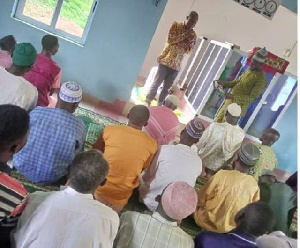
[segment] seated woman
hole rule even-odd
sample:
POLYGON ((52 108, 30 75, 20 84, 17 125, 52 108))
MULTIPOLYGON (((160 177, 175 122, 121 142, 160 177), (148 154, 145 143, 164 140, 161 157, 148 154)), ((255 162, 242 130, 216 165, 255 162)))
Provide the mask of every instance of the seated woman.
POLYGON ((38 97, 37 106, 44 106, 55 107, 57 100, 56 98, 52 96, 55 93, 57 93, 60 87, 61 75, 61 68, 53 61, 51 57, 57 53, 59 47, 58 38, 52 35, 45 35, 42 39, 42 52, 38 55, 35 63, 33 67, 29 72, 24 75, 24 78, 28 80, 32 84, 37 87, 38 93, 38 97))
POLYGON ((15 48, 16 42, 16 41, 13 35, 9 35, 0 39, 0 49, 1 47, 0 56, 0 66, 7 68, 11 67, 12 63, 12 54, 15 48))

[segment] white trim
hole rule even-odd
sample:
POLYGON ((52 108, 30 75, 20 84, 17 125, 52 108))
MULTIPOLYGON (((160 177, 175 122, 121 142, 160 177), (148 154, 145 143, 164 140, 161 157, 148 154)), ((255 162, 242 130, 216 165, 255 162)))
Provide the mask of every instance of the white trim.
POLYGON ((285 106, 281 112, 278 116, 276 120, 273 124, 273 125, 271 126, 275 128, 280 120, 282 118, 289 107, 294 99, 294 97, 295 97, 297 93, 297 87, 298 89, 297 85, 296 87, 292 94, 290 98, 285 105, 285 106))
POLYGON ((256 245, 256 242, 255 242, 248 240, 247 239, 240 236, 235 233, 229 233, 227 234, 235 236, 242 240, 254 245, 256 245))
POLYGON ((27 0, 15 0, 12 10, 11 17, 18 21, 19 21, 32 27, 43 31, 60 37, 66 40, 81 46, 85 43, 89 30, 97 8, 99 4, 98 5, 98 0, 94 0, 91 6, 89 15, 81 37, 76 36, 71 34, 67 32, 56 28, 57 23, 60 15, 61 9, 65 0, 57 0, 56 7, 55 5, 54 11, 51 18, 51 22, 49 25, 39 21, 35 19, 24 15, 23 11, 27 0))
POLYGON ((255 119, 257 114, 260 110, 263 104, 268 96, 270 92, 273 88, 277 80, 276 75, 277 74, 275 74, 270 83, 263 94, 260 101, 258 103, 253 112, 247 121, 245 127, 243 129, 245 132, 246 134, 249 128, 252 124, 255 119))

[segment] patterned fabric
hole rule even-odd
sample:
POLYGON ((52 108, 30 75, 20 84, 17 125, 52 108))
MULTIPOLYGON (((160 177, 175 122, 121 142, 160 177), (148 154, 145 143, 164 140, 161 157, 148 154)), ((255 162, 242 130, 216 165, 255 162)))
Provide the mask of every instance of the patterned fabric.
POLYGON ((167 39, 166 44, 162 52, 158 58, 158 63, 162 64, 176 71, 180 71, 180 65, 183 59, 183 56, 191 51, 195 45, 197 36, 194 30, 187 30, 184 22, 180 23, 174 21, 169 31, 167 39))
POLYGON ((194 248, 194 243, 191 237, 186 233, 178 226, 176 222, 172 222, 168 221, 155 212, 152 215, 142 214, 135 212, 128 211, 128 212, 122 214, 120 220, 120 227, 116 239, 114 243, 114 248, 141 248, 139 247, 148 248, 194 248))
POLYGON ((37 106, 49 106, 49 101, 51 89, 60 88, 61 70, 59 66, 50 58, 42 54, 38 54, 36 61, 33 68, 29 72, 25 73, 24 78, 36 87, 38 91, 38 97, 37 106))
POLYGON ((277 167, 278 163, 276 155, 272 148, 268 146, 264 145, 257 145, 259 148, 261 152, 261 155, 258 161, 255 166, 250 169, 248 174, 253 176, 256 180, 257 182, 260 175, 264 169, 268 169, 272 171, 277 167))
POLYGON ((14 217, 18 216, 23 210, 25 206, 25 199, 27 195, 27 191, 22 185, 22 184, 15 179, 4 173, 0 171, 0 226, 2 227, 7 226, 16 225, 17 221, 15 221, 14 217))
POLYGON ((1 50, 0 53, 0 66, 5 67, 3 68, 7 68, 11 67, 12 63, 12 58, 10 52, 3 50, 1 50))
POLYGON ((224 122, 224 116, 228 106, 232 103, 236 103, 241 106, 242 110, 241 116, 244 116, 246 113, 249 105, 257 99, 261 94, 266 85, 266 78, 264 72, 252 71, 250 68, 236 80, 225 83, 224 86, 226 88, 232 88, 231 94, 233 95, 234 100, 227 99, 222 107, 219 111, 216 118, 216 122, 224 122))
POLYGON ((260 199, 260 191, 256 181, 255 181, 253 177, 235 170, 230 171, 228 170, 221 170, 213 176, 210 179, 198 192, 198 206, 194 214, 195 222, 206 231, 210 231, 222 233, 232 231, 236 226, 234 219, 236 214, 239 210, 247 205, 260 199))
MULTIPOLYGON (((103 140, 105 145, 104 152, 104 156, 108 162, 110 167, 105 186, 98 187, 95 193, 96 197, 102 198, 110 204, 113 205, 123 206, 127 204, 128 200, 132 194, 133 189, 139 186, 139 176, 142 171, 150 166, 150 164, 157 150, 157 142, 149 136, 149 135, 142 131, 129 126, 107 126, 103 131, 103 140)), ((101 135, 99 139, 102 139, 101 135)))
POLYGON ((37 89, 29 82, 20 76, 16 76, 8 72, 2 67, 0 67, 0 89, 1 87, 0 96, 0 104, 11 104, 16 105, 23 108, 28 111, 32 109, 36 106, 38 95, 37 89))
POLYGON ((202 160, 203 166, 211 170, 216 171, 220 169, 225 163, 227 161, 232 158, 235 153, 240 147, 245 136, 245 132, 237 125, 233 125, 226 123, 212 123, 204 132, 202 136, 197 144, 199 150, 198 154, 202 160))
POLYGON ((178 129, 180 124, 178 118, 171 109, 164 106, 156 106, 154 107, 149 107, 150 115, 147 126, 145 126, 145 130, 149 133, 151 137, 157 141, 158 145, 163 145, 168 144, 175 139, 176 135, 178 129))
POLYGON ((202 232, 196 236, 195 241, 195 248, 217 248, 221 247, 228 248, 254 248, 256 247, 255 238, 249 235, 240 232, 234 231, 227 233, 220 233, 208 232, 204 231, 202 232))
POLYGON ((86 133, 84 123, 73 115, 64 110, 56 108, 37 107, 30 112, 30 133, 27 144, 25 146, 21 151, 14 156, 13 161, 14 167, 30 180, 37 183, 45 183, 57 181, 67 173, 67 168, 77 153, 83 150, 86 133))

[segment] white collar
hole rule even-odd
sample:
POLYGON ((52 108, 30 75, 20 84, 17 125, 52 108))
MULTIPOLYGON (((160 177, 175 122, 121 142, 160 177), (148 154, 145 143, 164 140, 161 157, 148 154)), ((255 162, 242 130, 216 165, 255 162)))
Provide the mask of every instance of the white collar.
POLYGON ((67 188, 62 191, 64 192, 68 195, 73 196, 77 196, 88 199, 93 199, 93 195, 91 194, 85 194, 77 192, 77 191, 69 186, 67 186, 67 188))

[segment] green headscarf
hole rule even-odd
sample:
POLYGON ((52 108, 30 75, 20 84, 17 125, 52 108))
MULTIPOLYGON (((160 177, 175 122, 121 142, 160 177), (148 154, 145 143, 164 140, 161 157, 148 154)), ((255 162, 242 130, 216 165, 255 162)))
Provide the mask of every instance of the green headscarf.
POLYGON ((19 66, 29 66, 33 64, 34 64, 35 61, 37 56, 37 52, 33 45, 30 43, 20 43, 16 45, 16 46, 12 56, 13 64, 19 66))

